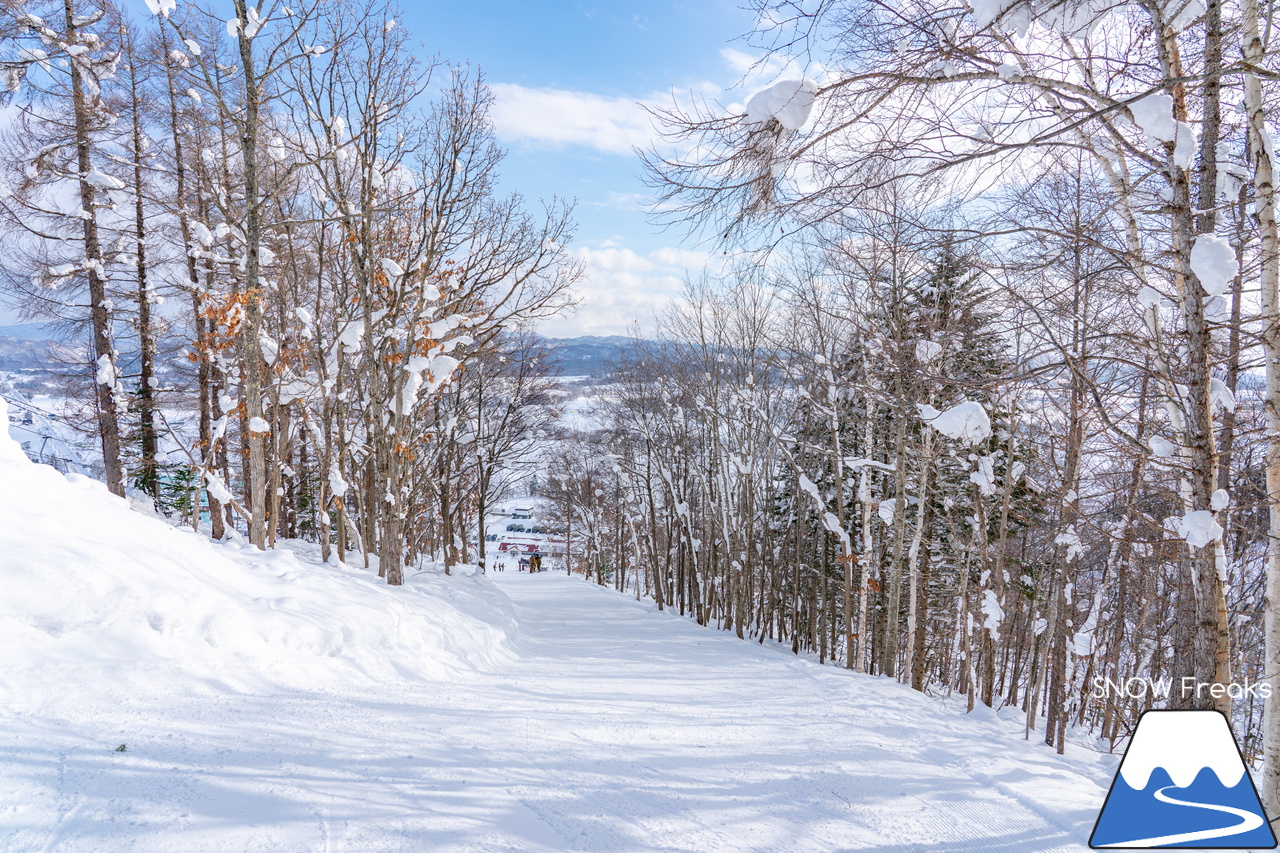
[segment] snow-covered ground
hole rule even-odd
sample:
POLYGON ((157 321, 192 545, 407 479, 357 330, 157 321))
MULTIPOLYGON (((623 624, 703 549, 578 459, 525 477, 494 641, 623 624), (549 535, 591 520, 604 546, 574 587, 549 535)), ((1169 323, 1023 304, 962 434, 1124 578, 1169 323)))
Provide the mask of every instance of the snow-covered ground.
POLYGON ((580 394, 575 398, 566 400, 563 404, 563 410, 559 420, 562 427, 574 433, 592 433, 602 429, 608 424, 603 404, 606 397, 611 395, 611 389, 607 386, 596 386, 590 393, 580 394))
POLYGON ((1083 851, 1116 760, 1080 749, 1065 759, 1017 737, 1018 721, 969 714, 884 679, 855 675, 715 631, 564 574, 414 575, 402 589, 389 589, 362 570, 319 564, 310 548, 265 555, 235 545, 215 545, 133 510, 92 482, 32 464, 0 433, 0 851, 822 851, 1083 851))

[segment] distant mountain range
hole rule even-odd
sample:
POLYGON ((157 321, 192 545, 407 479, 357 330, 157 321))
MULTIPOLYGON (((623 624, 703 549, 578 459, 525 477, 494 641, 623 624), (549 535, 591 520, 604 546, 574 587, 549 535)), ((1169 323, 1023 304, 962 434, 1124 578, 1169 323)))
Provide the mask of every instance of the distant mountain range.
POLYGON ((28 370, 45 368, 66 360, 73 355, 71 350, 64 345, 50 339, 47 332, 42 324, 33 323, 0 327, 0 370, 28 370))
POLYGON ((617 335, 611 336, 586 336, 564 339, 544 338, 545 343, 551 348, 551 362, 560 368, 563 377, 581 376, 599 378, 610 372, 627 348, 638 343, 638 339, 617 335))
POLYGON ((48 327, 45 323, 27 323, 14 325, 0 326, 0 337, 16 338, 26 340, 46 340, 51 337, 48 327))
MULTIPOLYGON (((544 342, 552 349, 550 361, 559 367, 562 377, 576 377, 601 378, 609 373, 626 348, 637 343, 637 339, 616 335, 612 336, 585 336, 573 338, 543 338, 544 342)), ((39 323, 0 326, 0 370, 39 370, 59 361, 65 362, 71 353, 67 346, 54 341, 46 325, 39 323)))
MULTIPOLYGON (((540 338, 551 350, 549 361, 559 368, 560 376, 567 379, 577 377, 595 381, 607 379, 626 350, 638 344, 646 343, 661 350, 664 344, 620 335, 606 336, 583 336, 571 338, 540 338)), ((48 327, 40 322, 16 325, 0 326, 0 371, 37 371, 48 368, 60 373, 66 369, 62 366, 84 356, 88 352, 75 350, 72 344, 64 344, 52 339, 48 327)), ((1259 373, 1245 372, 1237 379, 1241 389, 1256 390, 1264 386, 1264 377, 1259 373)), ((132 364, 134 355, 123 353, 127 364, 132 364)))

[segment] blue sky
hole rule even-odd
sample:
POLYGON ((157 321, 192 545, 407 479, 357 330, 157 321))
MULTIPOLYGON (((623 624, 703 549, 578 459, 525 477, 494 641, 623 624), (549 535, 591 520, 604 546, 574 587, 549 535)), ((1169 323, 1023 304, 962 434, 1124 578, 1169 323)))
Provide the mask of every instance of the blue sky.
POLYGON ((586 265, 589 277, 579 288, 584 300, 575 316, 543 323, 543 332, 555 336, 626 333, 633 319, 649 326, 655 308, 679 291, 686 268, 695 274, 702 268, 705 247, 693 246, 679 231, 662 231, 647 221, 641 206, 648 192, 639 179, 640 164, 630 149, 653 138, 652 126, 637 102, 669 103, 672 89, 740 102, 753 85, 733 91, 756 56, 737 38, 752 29, 752 16, 731 0, 692 2, 518 2, 514 0, 474 0, 468 3, 405 4, 404 23, 416 39, 448 61, 468 61, 482 70, 497 99, 494 114, 499 139, 510 152, 503 168, 504 184, 531 199, 556 195, 577 199, 578 234, 571 249, 586 265))
MULTIPOLYGON (((709 247, 692 244, 683 232, 662 230, 647 220, 643 207, 650 192, 640 180, 641 165, 631 146, 643 147, 657 135, 639 102, 668 106, 674 93, 682 97, 692 94, 738 106, 753 92, 778 80, 778 65, 752 69, 761 52, 751 50, 740 37, 752 30, 754 16, 737 5, 746 0, 699 0, 695 2, 634 2, 619 0, 598 4, 556 0, 471 0, 467 3, 402 0, 402 23, 427 52, 449 62, 468 62, 482 71, 496 98, 493 115, 499 139, 509 152, 502 169, 504 189, 521 193, 531 202, 556 195, 577 200, 578 233, 569 249, 586 267, 587 277, 578 288, 583 302, 573 315, 543 322, 539 331, 552 336, 627 334, 635 321, 643 334, 651 328, 654 312, 680 292, 685 274, 697 275, 707 262, 709 247)), ((0 303, 0 324, 16 322, 16 314, 0 303)), ((142 0, 134 0, 137 12, 146 13, 142 0)))

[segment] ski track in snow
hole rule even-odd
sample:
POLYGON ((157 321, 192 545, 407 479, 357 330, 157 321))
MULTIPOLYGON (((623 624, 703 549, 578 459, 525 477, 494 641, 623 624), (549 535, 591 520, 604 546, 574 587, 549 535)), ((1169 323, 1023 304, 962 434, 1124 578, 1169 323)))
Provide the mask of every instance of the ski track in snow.
POLYGON ((1115 764, 1085 752, 1063 759, 1042 745, 1022 742, 992 714, 964 716, 887 679, 855 675, 734 637, 563 574, 492 575, 494 585, 511 597, 518 620, 513 660, 434 679, 358 683, 318 682, 312 691, 243 681, 238 689, 159 660, 131 670, 71 673, 65 695, 42 696, 0 711, 0 851, 442 851, 769 851, 875 850, 884 853, 1003 853, 1083 851, 1115 764))

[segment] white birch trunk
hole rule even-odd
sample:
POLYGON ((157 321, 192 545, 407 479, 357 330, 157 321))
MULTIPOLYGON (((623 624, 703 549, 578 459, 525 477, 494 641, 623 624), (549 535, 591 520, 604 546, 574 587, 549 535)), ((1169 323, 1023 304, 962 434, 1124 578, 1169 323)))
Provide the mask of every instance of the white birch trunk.
MULTIPOLYGON (((1265 763, 1261 788, 1266 811, 1273 817, 1280 814, 1280 678, 1280 556, 1280 263, 1274 193, 1273 150, 1265 124, 1265 115, 1261 80, 1252 72, 1245 75, 1245 103, 1250 149, 1254 158, 1255 205, 1261 234, 1261 259, 1260 282, 1264 327, 1262 337, 1266 363, 1266 391, 1265 404, 1267 439, 1266 472, 1269 512, 1269 533, 1266 557, 1266 590, 1263 604, 1265 625, 1264 677, 1272 687, 1270 695, 1264 700, 1263 745, 1265 763)), ((1260 67, 1265 56, 1259 30, 1259 12, 1257 0, 1243 0, 1243 53, 1247 64, 1260 67)))

